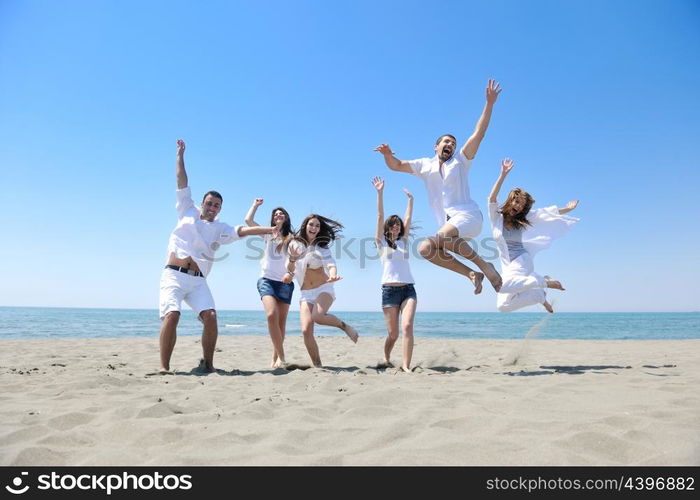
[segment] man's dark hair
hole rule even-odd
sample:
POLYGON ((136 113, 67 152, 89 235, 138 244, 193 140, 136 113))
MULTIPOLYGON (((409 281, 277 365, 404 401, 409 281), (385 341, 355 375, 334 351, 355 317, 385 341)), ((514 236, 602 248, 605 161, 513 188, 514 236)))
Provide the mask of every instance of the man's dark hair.
POLYGON ((447 137, 451 137, 454 141, 456 144, 457 142, 457 141, 456 137, 451 134, 443 134, 436 140, 435 145, 438 145, 443 138, 447 136, 447 137))
POLYGON ((219 199, 221 203, 223 203, 223 199, 222 195, 219 192, 212 190, 210 191, 209 191, 204 195, 202 199, 202 203, 203 203, 207 196, 211 195, 212 196, 219 199))

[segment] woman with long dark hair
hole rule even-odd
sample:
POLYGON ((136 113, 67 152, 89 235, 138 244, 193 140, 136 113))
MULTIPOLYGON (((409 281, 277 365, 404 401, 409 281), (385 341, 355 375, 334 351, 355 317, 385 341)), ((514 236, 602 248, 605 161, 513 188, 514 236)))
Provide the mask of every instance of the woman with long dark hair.
POLYGON ((497 309, 502 312, 509 312, 532 305, 541 304, 548 312, 553 313, 552 305, 546 300, 546 288, 565 290, 559 281, 535 273, 533 258, 538 251, 548 248, 553 240, 564 235, 579 219, 564 215, 577 207, 578 201, 570 201, 563 209, 555 206, 532 210, 535 201, 530 194, 519 188, 511 190, 504 204, 499 207, 497 197, 504 180, 515 164, 510 158, 502 160, 501 171, 489 197, 489 212, 493 235, 498 247, 502 269, 501 274, 503 282, 497 297, 497 309))
POLYGON ((314 323, 336 327, 344 331, 355 344, 358 339, 358 333, 353 327, 328 312, 335 299, 335 295, 333 283, 341 279, 337 272, 337 266, 329 247, 343 227, 339 222, 316 214, 311 214, 302 221, 298 231, 288 246, 287 272, 283 281, 290 284, 294 277, 300 287, 300 321, 305 345, 315 367, 322 367, 319 349, 314 337, 314 323))
POLYGON ((404 188, 408 201, 403 221, 398 215, 392 215, 385 220, 384 215, 383 198, 384 180, 380 177, 373 177, 372 182, 377 192, 377 220, 375 240, 382 262, 382 306, 388 333, 385 343, 383 365, 391 367, 390 354, 399 336, 399 320, 401 316, 401 329, 403 333, 403 351, 402 370, 409 372, 414 343, 413 326, 417 303, 417 297, 409 264, 409 240, 413 207, 413 195, 404 188))
MULTIPOLYGON (((283 345, 286 331, 286 323, 294 287, 293 282, 282 282, 286 273, 286 247, 293 234, 289 213, 282 207, 277 207, 272 210, 270 225, 277 229, 274 234, 264 236, 265 249, 261 262, 261 275, 257 283, 257 287, 266 313, 269 334, 273 345, 271 368, 284 368, 286 363, 283 345)), ((253 219, 259 206, 263 204, 263 198, 256 198, 250 208, 244 221, 249 226, 259 226, 253 219)))

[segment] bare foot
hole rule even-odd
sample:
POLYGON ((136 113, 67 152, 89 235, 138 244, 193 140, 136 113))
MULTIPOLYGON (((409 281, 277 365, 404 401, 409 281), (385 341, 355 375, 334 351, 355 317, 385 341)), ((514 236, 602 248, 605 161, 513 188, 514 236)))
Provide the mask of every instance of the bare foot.
POLYGON ((551 304, 547 301, 545 300, 542 304, 547 311, 547 312, 551 313, 555 312, 554 311, 551 304))
POLYGON ((412 369, 411 368, 404 365, 404 366, 401 367, 401 370, 406 373, 412 373, 412 369))
POLYGON ((551 279, 549 276, 545 276, 546 284, 548 289, 549 288, 556 289, 564 291, 565 290, 560 282, 556 280, 551 279))
POLYGON ((287 369, 287 364, 284 360, 278 359, 272 364, 271 368, 274 369, 287 369))
POLYGON ((350 325, 344 322, 342 322, 342 329, 354 343, 357 343, 359 336, 358 332, 350 325))
POLYGON ((381 368, 379 369, 386 368, 392 368, 395 366, 394 365, 390 360, 384 359, 384 360, 380 362, 377 364, 377 368, 381 368))
POLYGON ((502 284, 502 280, 500 275, 495 268, 490 262, 487 262, 485 269, 482 269, 487 278, 490 282, 496 292, 500 291, 501 286, 502 284))
POLYGON ((484 278, 484 274, 479 272, 472 272, 472 277, 470 278, 475 287, 474 292, 475 296, 481 293, 482 289, 482 282, 484 278))
POLYGON ((195 372, 200 373, 213 373, 216 371, 213 365, 202 358, 199 363, 198 367, 194 369, 195 372))

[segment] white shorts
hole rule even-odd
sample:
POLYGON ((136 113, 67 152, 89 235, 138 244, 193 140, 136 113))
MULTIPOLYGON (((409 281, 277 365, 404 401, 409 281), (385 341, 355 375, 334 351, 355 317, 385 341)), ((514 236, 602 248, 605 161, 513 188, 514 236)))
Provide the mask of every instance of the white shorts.
POLYGON ((481 233, 483 224, 483 216, 480 210, 468 212, 464 211, 455 212, 453 215, 446 215, 446 223, 455 227, 458 231, 459 238, 475 238, 481 233))
POLYGON ((335 296, 333 283, 326 283, 316 288, 305 290, 301 290, 300 302, 307 302, 311 304, 315 304, 320 294, 325 293, 329 294, 335 300, 335 296))
POLYGON ((160 281, 160 319, 162 320, 167 313, 174 311, 181 312, 181 302, 184 300, 194 311, 198 317, 202 311, 215 308, 214 300, 204 277, 197 277, 171 269, 163 269, 160 281))

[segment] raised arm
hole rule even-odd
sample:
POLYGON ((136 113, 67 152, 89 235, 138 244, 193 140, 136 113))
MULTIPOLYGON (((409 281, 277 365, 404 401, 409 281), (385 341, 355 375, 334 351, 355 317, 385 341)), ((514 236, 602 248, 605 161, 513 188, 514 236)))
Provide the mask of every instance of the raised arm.
POLYGON ((493 107, 501 91, 500 85, 494 79, 489 79, 486 90, 486 103, 475 129, 473 133, 462 148, 462 153, 469 159, 473 159, 477 152, 481 142, 484 137, 490 121, 493 107))
POLYGON ((514 162, 509 158, 505 158, 502 162, 501 167, 501 171, 499 176, 496 182, 493 187, 489 197, 489 203, 497 203, 497 198, 503 183, 508 174, 514 166, 514 162))
POLYGON ((377 192, 377 217, 376 226, 375 241, 378 246, 381 246, 384 237, 383 230, 384 219, 383 196, 384 180, 380 177, 373 177, 372 183, 377 192))
POLYGON ((276 231, 276 226, 260 226, 258 225, 253 227, 247 227, 241 226, 238 230, 238 235, 242 237, 256 235, 271 234, 276 231))
POLYGON ((565 214, 569 212, 570 212, 576 208, 579 202, 579 200, 573 200, 568 203, 565 208, 560 208, 558 209, 560 214, 565 214))
POLYGON ((246 215, 244 220, 247 226, 254 227, 260 225, 254 221, 254 217, 258 207, 263 204, 264 199, 260 198, 256 198, 253 202, 246 215))
POLYGON ((407 205, 404 217, 404 238, 407 242, 410 235, 410 230, 412 218, 413 206, 413 202, 414 198, 412 194, 405 188, 403 190, 405 194, 406 194, 408 198, 407 205))
POLYGON ((177 189, 183 189, 188 187, 188 179, 184 163, 184 154, 186 146, 183 140, 177 140, 177 150, 176 169, 177 189))
POLYGON ((410 164, 406 161, 402 161, 395 157, 393 152, 388 144, 384 143, 374 149, 382 154, 385 162, 389 169, 396 171, 408 173, 413 173, 410 164))

